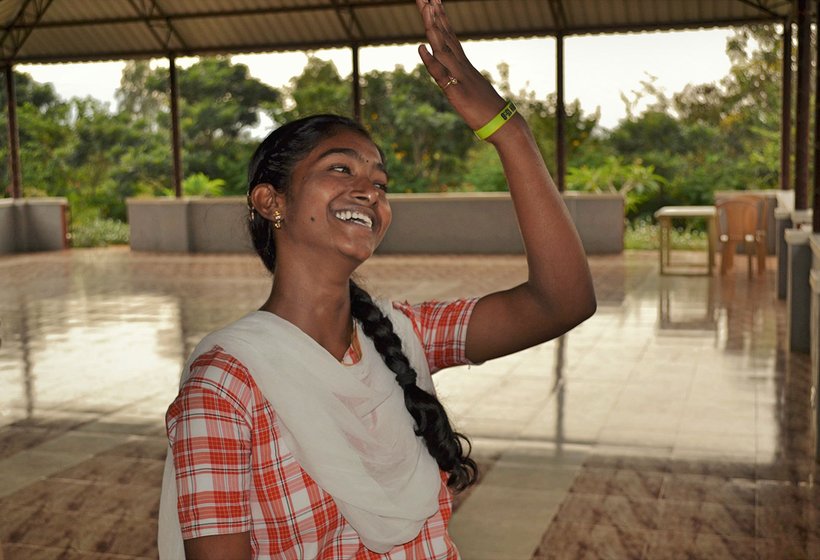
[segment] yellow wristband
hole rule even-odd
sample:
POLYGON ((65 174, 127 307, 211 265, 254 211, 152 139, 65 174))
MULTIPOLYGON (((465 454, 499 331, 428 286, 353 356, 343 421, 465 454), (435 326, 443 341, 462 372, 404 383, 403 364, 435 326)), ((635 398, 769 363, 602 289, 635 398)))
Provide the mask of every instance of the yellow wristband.
POLYGON ((512 101, 508 101, 503 109, 486 124, 474 132, 478 139, 485 140, 497 131, 517 113, 517 109, 512 101))

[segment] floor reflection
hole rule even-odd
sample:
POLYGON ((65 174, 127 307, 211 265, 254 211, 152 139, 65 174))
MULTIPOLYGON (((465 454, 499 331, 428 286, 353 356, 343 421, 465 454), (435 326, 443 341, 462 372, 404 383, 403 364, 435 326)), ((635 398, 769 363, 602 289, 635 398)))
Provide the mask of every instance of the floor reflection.
POLYGON ((675 278, 667 276, 660 278, 658 293, 659 297, 658 310, 659 314, 658 325, 661 330, 713 331, 717 329, 717 312, 715 299, 715 281, 712 277, 692 278, 675 278))
POLYGON ((565 350, 568 338, 571 335, 567 334, 558 338, 555 345, 555 357, 553 371, 553 382, 552 391, 555 395, 556 408, 555 425, 555 432, 556 454, 560 455, 563 448, 563 444, 565 436, 564 429, 564 417, 565 387, 563 373, 565 358, 565 350))
MULTIPOLYGON (((633 558, 696 557, 820 558, 820 508, 808 397, 811 384, 809 358, 785 350, 785 305, 774 297, 773 272, 750 279, 743 273, 712 277, 659 277, 655 253, 628 253, 590 259, 600 305, 596 316, 560 339, 486 364, 443 371, 435 376, 437 389, 457 427, 472 437, 475 456, 486 469, 480 485, 459 500, 452 528, 465 560, 600 557, 633 558)), ((109 553, 119 558, 154 558, 155 518, 164 449, 163 413, 176 390, 179 366, 201 336, 258 306, 266 297, 270 278, 253 256, 134 255, 123 248, 0 257, 0 520, 2 558, 90 558, 109 553)), ((410 300, 478 295, 524 281, 527 271, 522 257, 407 257, 377 257, 362 267, 363 282, 377 295, 410 300)))

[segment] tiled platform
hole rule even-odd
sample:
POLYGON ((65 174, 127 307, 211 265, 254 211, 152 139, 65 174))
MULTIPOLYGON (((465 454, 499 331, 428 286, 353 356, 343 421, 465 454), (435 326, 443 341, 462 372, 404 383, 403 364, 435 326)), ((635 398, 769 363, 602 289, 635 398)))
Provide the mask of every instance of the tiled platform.
MULTIPOLYGON (((437 373, 437 387, 461 430, 471 435, 484 473, 480 484, 460 498, 451 528, 465 560, 509 560, 599 558, 820 558, 820 492, 811 448, 808 357, 785 351, 785 305, 775 299, 773 273, 749 281, 743 268, 725 278, 659 277, 655 252, 591 258, 600 304, 596 316, 558 341, 482 365, 437 373)), ((0 540, 3 559, 130 559, 155 557, 155 521, 164 445, 162 414, 173 395, 182 359, 204 333, 254 308, 265 298, 269 280, 252 256, 163 256, 108 249, 0 257, 0 540)), ((373 293, 410 300, 480 294, 512 285, 526 276, 523 260, 517 257, 376 257, 362 268, 362 276, 373 293)))

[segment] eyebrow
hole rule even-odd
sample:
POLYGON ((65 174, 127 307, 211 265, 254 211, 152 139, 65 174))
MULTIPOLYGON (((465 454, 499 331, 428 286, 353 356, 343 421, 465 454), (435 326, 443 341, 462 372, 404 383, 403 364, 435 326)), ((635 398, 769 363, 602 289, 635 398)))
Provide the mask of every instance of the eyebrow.
MULTIPOLYGON (((342 154, 353 158, 363 163, 367 163, 369 161, 362 156, 359 152, 351 148, 341 148, 331 148, 320 154, 317 159, 320 160, 334 154, 342 154)), ((374 165, 389 178, 389 174, 382 162, 378 162, 374 165)))

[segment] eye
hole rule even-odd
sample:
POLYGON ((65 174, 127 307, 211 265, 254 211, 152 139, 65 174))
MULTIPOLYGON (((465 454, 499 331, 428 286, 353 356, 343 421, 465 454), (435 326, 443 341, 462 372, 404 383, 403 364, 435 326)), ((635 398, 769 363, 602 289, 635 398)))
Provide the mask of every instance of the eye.
POLYGON ((339 172, 341 173, 350 174, 350 169, 347 165, 339 164, 335 164, 330 167, 330 170, 339 172))
POLYGON ((384 192, 388 192, 388 186, 386 183, 378 182, 374 182, 373 185, 384 192))

